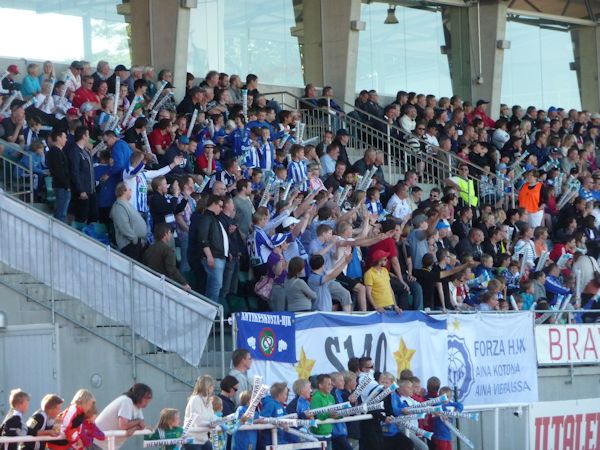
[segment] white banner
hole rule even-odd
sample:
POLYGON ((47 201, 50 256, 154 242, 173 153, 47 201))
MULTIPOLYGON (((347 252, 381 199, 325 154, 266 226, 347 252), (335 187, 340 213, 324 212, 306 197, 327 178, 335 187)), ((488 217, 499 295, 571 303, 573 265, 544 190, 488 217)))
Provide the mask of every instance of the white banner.
POLYGON ((590 399, 535 403, 530 406, 529 418, 530 436, 530 449, 535 450, 600 450, 600 398, 590 399))
POLYGON ((537 350, 537 359, 539 364, 600 363, 600 324, 578 324, 574 325, 538 325, 535 330, 537 350))
POLYGON ((399 315, 395 313, 358 315, 350 315, 338 313, 315 313, 296 317, 296 351, 298 363, 294 364, 253 360, 252 374, 261 374, 267 384, 279 381, 287 381, 289 386, 298 378, 307 378, 312 375, 347 370, 347 363, 350 357, 370 356, 373 360, 375 370, 391 372, 396 377, 403 369, 411 369, 415 375, 423 379, 423 386, 429 377, 437 375, 445 385, 448 370, 447 365, 447 342, 446 321, 444 317, 434 318, 419 312, 405 312, 399 315))
POLYGON ((448 377, 450 385, 457 388, 459 401, 467 405, 526 403, 538 401, 537 369, 532 316, 530 312, 503 314, 469 314, 453 315, 448 317, 448 344, 449 372, 448 377))

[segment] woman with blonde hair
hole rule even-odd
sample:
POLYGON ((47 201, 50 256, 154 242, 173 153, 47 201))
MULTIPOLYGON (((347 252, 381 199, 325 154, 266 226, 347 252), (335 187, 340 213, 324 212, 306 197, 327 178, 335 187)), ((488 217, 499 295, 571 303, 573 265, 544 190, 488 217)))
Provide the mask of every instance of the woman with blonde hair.
POLYGON ((563 157, 566 157, 569 149, 575 145, 576 145, 576 141, 575 137, 571 134, 567 134, 563 136, 563 137, 560 149, 562 153, 563 157))
MULTIPOLYGON (((212 399, 214 392, 214 379, 209 375, 202 375, 197 378, 192 394, 189 398, 185 410, 185 415, 184 422, 187 422, 193 415, 195 417, 191 427, 198 427, 216 418, 212 404, 212 399)), ((194 443, 185 445, 186 450, 209 450, 212 448, 206 431, 199 433, 190 433, 194 439, 194 443)))
POLYGON ((46 444, 50 450, 82 449, 84 446, 80 436, 81 426, 85 418, 86 413, 94 407, 96 400, 93 394, 89 391, 85 389, 80 389, 75 394, 68 408, 62 414, 61 432, 66 438, 65 440, 55 441, 50 441, 46 444))
POLYGON ((53 82, 57 79, 56 76, 54 66, 52 61, 47 60, 43 63, 42 70, 41 74, 38 76, 40 84, 44 82, 45 81, 49 81, 53 82))

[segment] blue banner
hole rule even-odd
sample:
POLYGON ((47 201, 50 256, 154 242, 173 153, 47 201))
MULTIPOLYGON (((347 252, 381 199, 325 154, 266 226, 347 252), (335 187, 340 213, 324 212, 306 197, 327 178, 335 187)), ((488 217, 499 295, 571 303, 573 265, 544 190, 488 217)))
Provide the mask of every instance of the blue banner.
POLYGON ((296 322, 294 313, 283 312, 279 313, 264 313, 243 312, 236 314, 237 332, 237 348, 248 349, 253 359, 289 363, 297 363, 295 342, 296 322))

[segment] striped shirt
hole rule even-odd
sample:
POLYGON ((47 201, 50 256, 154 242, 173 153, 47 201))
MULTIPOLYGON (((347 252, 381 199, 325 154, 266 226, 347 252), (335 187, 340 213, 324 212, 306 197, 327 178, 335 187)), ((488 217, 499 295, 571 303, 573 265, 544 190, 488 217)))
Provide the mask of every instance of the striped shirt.
POLYGON ((228 187, 236 183, 236 179, 234 175, 230 175, 227 171, 224 170, 217 173, 211 178, 210 185, 211 190, 213 186, 216 181, 220 181, 222 182, 228 187))
POLYGON ((288 166, 288 180, 292 180, 294 184, 299 186, 300 191, 303 192, 308 191, 308 187, 307 166, 306 160, 296 161, 292 160, 288 166))
POLYGON ((148 182, 157 177, 169 173, 171 170, 170 166, 165 166, 158 170, 145 170, 143 161, 137 167, 129 167, 123 171, 123 181, 132 189, 132 194, 130 202, 137 211, 141 213, 148 213, 149 211, 147 194, 148 192, 148 182))
POLYGON ((260 146, 258 150, 259 162, 260 168, 264 170, 273 170, 274 152, 274 145, 268 141, 260 146))
POLYGON ((272 244, 270 239, 264 230, 254 224, 253 231, 248 237, 247 242, 247 248, 250 260, 252 266, 259 266, 266 263, 272 251, 272 244))

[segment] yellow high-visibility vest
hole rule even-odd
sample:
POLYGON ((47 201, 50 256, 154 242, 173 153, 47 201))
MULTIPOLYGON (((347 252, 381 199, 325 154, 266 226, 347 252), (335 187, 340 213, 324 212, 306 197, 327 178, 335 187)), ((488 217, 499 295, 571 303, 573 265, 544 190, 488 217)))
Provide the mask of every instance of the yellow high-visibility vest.
POLYGON ((459 188, 459 195, 463 202, 469 206, 473 207, 477 207, 478 203, 478 199, 475 192, 474 183, 472 179, 466 180, 460 177, 457 177, 457 184, 459 188))

